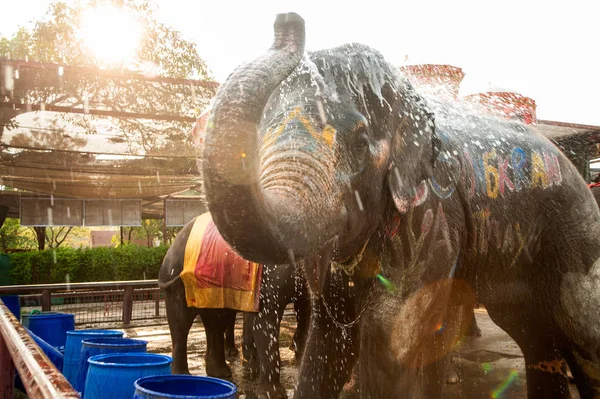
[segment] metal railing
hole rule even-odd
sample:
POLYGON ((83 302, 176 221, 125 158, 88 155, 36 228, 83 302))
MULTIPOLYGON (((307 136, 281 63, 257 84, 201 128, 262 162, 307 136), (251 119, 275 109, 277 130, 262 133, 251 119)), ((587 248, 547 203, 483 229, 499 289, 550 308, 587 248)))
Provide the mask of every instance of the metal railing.
POLYGON ((111 322, 121 322, 128 325, 135 320, 146 320, 166 317, 164 302, 164 295, 158 287, 157 280, 141 280, 135 281, 100 282, 60 284, 18 285, 0 287, 0 295, 19 295, 22 310, 27 311, 39 308, 43 311, 58 311, 75 314, 75 324, 111 322))
POLYGON ((29 398, 34 399, 59 398, 81 398, 57 368, 52 363, 2 301, 0 299, 0 399, 13 399, 15 374, 15 366, 29 398))

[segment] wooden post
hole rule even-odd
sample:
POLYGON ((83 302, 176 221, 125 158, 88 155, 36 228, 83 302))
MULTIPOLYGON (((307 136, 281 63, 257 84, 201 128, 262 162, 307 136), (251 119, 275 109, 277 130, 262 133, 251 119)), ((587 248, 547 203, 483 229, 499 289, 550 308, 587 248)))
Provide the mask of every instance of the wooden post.
POLYGON ((41 297, 42 307, 42 311, 50 311, 51 309, 51 292, 48 290, 44 290, 42 293, 41 297))
POLYGON ((123 298, 123 323, 128 324, 131 322, 133 309, 133 287, 125 287, 123 298))
POLYGON ((160 291, 158 291, 154 293, 155 297, 155 315, 157 318, 160 314, 160 291))
POLYGON ((0 335, 0 399, 13 399, 14 384, 15 378, 15 366, 8 348, 5 343, 2 335, 0 335))

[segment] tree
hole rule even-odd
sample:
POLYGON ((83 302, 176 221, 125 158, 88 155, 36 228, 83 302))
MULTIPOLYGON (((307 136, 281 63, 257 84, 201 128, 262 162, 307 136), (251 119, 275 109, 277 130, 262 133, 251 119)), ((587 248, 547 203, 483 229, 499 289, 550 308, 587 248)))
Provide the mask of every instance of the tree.
POLYGON ((44 226, 36 226, 32 228, 36 236, 37 241, 38 245, 38 250, 42 251, 45 249, 46 239, 46 227, 44 226))
POLYGON ((7 218, 0 229, 0 251, 5 252, 12 249, 27 249, 27 250, 35 248, 36 244, 36 239, 30 230, 20 225, 19 219, 11 218, 7 218))
POLYGON ((60 246, 65 240, 71 231, 73 227, 71 226, 61 226, 59 227, 48 227, 46 233, 46 242, 49 248, 56 248, 60 246))
MULTIPOLYGON (((154 6, 147 0, 112 0, 113 4, 132 13, 144 29, 143 38, 137 50, 135 61, 126 71, 123 67, 116 73, 108 74, 98 69, 71 69, 75 67, 95 68, 108 66, 93 55, 82 42, 79 33, 81 27, 83 11, 95 2, 68 4, 59 1, 50 5, 46 19, 37 22, 32 30, 21 28, 12 38, 0 37, 0 57, 33 61, 58 63, 66 67, 61 70, 47 70, 19 66, 18 79, 14 79, 14 89, 7 94, 10 101, 17 102, 61 105, 83 109, 92 109, 151 114, 196 117, 215 93, 216 84, 195 85, 181 79, 204 80, 210 78, 206 65, 197 52, 195 44, 184 39, 181 33, 154 18, 154 6), (171 78, 167 81, 144 80, 131 77, 130 70, 134 70, 171 78)), ((166 155, 194 155, 187 136, 192 122, 179 120, 153 120, 129 118, 111 118, 115 128, 122 133, 132 152, 159 153, 166 155)), ((89 134, 97 131, 96 123, 103 116, 62 114, 64 118, 74 125, 83 127, 89 134)), ((1 108, 0 113, 0 136, 3 127, 14 127, 14 115, 9 108, 1 108)), ((0 67, 0 74, 12 72, 0 67)))
POLYGON ((137 227, 123 227, 123 235, 124 241, 130 242, 134 239, 146 239, 148 247, 153 246, 154 239, 159 239, 163 245, 170 245, 178 232, 182 230, 183 226, 167 227, 166 232, 166 238, 163 233, 163 221, 155 219, 144 219, 141 226, 137 227))

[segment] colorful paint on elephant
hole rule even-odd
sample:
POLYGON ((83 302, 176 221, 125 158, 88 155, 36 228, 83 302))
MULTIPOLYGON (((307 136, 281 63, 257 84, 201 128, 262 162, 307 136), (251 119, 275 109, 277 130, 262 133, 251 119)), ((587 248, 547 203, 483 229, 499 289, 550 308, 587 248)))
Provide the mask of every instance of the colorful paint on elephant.
POLYGON ((536 188, 545 189, 562 183, 562 174, 559 160, 557 154, 551 152, 532 150, 528 155, 526 151, 519 147, 515 147, 507 154, 494 150, 475 155, 468 151, 463 152, 467 167, 461 169, 457 157, 448 153, 440 154, 436 162, 445 163, 456 170, 461 170, 460 175, 452 179, 445 185, 441 184, 435 175, 419 184, 416 188, 412 202, 412 206, 419 206, 426 201, 430 192, 441 199, 447 199, 456 191, 452 180, 459 181, 465 176, 468 180, 469 193, 467 197, 472 198, 476 193, 494 199, 512 192, 536 188))
POLYGON ((473 237, 473 245, 478 254, 485 255, 492 249, 500 253, 512 256, 511 268, 523 255, 528 262, 533 262, 531 252, 536 252, 539 245, 539 226, 535 225, 527 225, 525 226, 518 222, 502 225, 494 216, 490 210, 487 208, 473 213, 474 226, 473 237))
POLYGON ((262 265, 247 261, 238 255, 225 241, 221 236, 212 220, 211 214, 208 212, 196 218, 186 244, 183 269, 180 275, 185 287, 187 306, 202 308, 228 308, 248 312, 257 312, 259 308, 259 298, 262 273, 262 265))
POLYGON ((308 141, 306 145, 310 147, 310 152, 318 150, 313 145, 318 142, 323 142, 331 149, 335 140, 335 129, 329 124, 325 123, 324 116, 321 117, 325 125, 322 131, 320 132, 315 128, 309 118, 302 114, 302 110, 300 107, 296 107, 291 111, 283 121, 283 122, 267 132, 263 140, 263 147, 268 148, 272 146, 281 136, 284 130, 288 124, 296 121, 300 123, 303 127, 310 135, 315 140, 308 141))
POLYGON ((545 151, 539 151, 533 150, 528 153, 520 147, 514 147, 510 154, 499 152, 494 149, 475 156, 464 150, 464 156, 469 162, 469 169, 470 189, 469 196, 473 197, 476 193, 485 195, 491 198, 496 198, 500 195, 504 195, 510 192, 536 188, 544 189, 562 183, 562 176, 560 163, 556 154, 545 151))

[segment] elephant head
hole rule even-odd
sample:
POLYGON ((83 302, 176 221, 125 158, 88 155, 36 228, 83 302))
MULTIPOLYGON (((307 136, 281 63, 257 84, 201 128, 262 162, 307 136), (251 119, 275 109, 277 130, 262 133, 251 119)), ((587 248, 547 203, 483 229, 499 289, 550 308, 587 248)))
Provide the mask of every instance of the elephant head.
POLYGON ((311 290, 319 294, 330 261, 343 261, 359 253, 391 209, 401 213, 407 211, 419 183, 430 175, 436 155, 434 122, 422 99, 416 95, 408 80, 379 53, 364 44, 350 44, 328 50, 304 53, 305 31, 303 19, 297 13, 278 14, 274 26, 274 42, 266 54, 237 68, 222 86, 215 99, 207 130, 203 164, 207 203, 220 233, 244 258, 263 264, 286 263, 303 258, 311 290))

